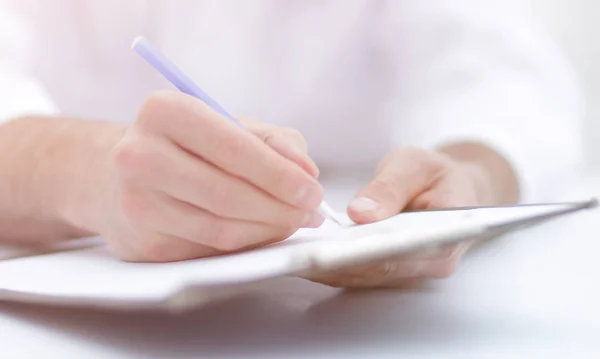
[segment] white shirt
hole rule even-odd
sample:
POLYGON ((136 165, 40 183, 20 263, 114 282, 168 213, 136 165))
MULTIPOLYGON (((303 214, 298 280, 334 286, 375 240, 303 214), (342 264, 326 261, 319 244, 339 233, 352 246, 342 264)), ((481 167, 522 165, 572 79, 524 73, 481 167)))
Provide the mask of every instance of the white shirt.
POLYGON ((570 70, 555 47, 535 25, 526 0, 455 0, 418 1, 414 0, 177 0, 0 0, 0 91, 2 102, 0 117, 7 120, 22 114, 58 112, 92 119, 131 122, 144 99, 150 92, 172 87, 130 49, 130 43, 137 35, 144 35, 194 79, 206 91, 232 114, 297 128, 307 137, 311 154, 320 166, 373 166, 387 152, 399 146, 433 147, 447 141, 480 140, 493 146, 513 163, 526 189, 528 199, 543 184, 573 171, 580 155, 579 120, 581 116, 578 92, 570 70))

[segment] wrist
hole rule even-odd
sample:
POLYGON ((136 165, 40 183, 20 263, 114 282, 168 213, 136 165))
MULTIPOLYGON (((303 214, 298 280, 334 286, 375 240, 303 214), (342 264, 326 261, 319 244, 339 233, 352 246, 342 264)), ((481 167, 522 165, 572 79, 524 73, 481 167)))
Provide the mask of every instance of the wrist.
POLYGON ((67 164, 73 170, 67 171, 72 177, 67 183, 61 198, 56 201, 58 205, 57 211, 62 220, 66 222, 71 226, 78 228, 90 235, 99 234, 107 213, 106 208, 112 199, 111 195, 114 191, 114 175, 110 161, 110 156, 113 148, 122 138, 126 130, 126 126, 107 123, 96 123, 89 131, 81 132, 76 140, 71 145, 72 150, 79 153, 71 158, 73 162, 67 164))
POLYGON ((96 218, 101 218, 96 210, 99 206, 103 189, 99 188, 97 174, 99 179, 106 170, 101 164, 106 162, 107 155, 122 133, 124 128, 110 124, 59 117, 35 116, 25 116, 9 121, 0 127, 0 167, 4 171, 0 185, 0 241, 29 242, 44 242, 78 238, 95 234, 90 220, 83 218, 86 212, 89 219, 95 217, 89 213, 96 211, 96 218))

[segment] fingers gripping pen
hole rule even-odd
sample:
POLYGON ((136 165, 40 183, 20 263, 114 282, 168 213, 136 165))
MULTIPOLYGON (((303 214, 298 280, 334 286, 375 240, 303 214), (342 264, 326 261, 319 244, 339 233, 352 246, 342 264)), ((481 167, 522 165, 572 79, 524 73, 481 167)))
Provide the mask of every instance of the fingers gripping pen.
MULTIPOLYGON (((155 48, 143 37, 138 37, 132 44, 132 49, 136 52, 153 67, 165 77, 169 81, 182 92, 199 99, 205 103, 217 112, 230 120, 242 128, 242 124, 232 116, 220 105, 207 94, 186 75, 176 66, 155 48)), ((335 212, 324 200, 316 211, 321 215, 341 226, 341 222, 336 217, 335 212)))

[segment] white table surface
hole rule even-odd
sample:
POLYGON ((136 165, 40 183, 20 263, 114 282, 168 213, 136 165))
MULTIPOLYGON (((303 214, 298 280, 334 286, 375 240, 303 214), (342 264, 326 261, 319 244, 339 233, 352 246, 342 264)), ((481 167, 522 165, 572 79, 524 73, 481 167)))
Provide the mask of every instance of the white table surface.
MULTIPOLYGON (((600 210, 574 215, 500 239, 470 254, 453 278, 429 284, 426 288, 411 291, 393 290, 349 293, 295 278, 277 280, 266 290, 242 296, 179 316, 162 313, 133 313, 59 309, 0 303, 0 358, 242 358, 529 358, 600 358, 600 210)), ((564 195, 564 199, 582 199, 600 195, 600 178, 587 180, 564 195)), ((329 191, 331 201, 338 205, 349 196, 347 189, 356 187, 349 184, 338 192, 329 191)))

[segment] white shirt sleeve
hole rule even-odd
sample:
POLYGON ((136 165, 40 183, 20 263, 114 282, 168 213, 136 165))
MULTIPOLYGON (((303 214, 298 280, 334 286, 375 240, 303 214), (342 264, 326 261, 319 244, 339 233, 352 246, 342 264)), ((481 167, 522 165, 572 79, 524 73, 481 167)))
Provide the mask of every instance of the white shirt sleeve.
POLYGON ((391 121, 401 117, 395 130, 402 144, 431 147, 450 142, 468 140, 479 141, 491 146, 511 162, 519 177, 523 202, 545 200, 551 185, 577 172, 582 154, 579 122, 581 115, 580 95, 573 75, 558 51, 536 26, 530 15, 527 2, 520 0, 495 1, 473 0, 414 1, 391 13, 380 29, 385 39, 383 48, 394 52, 393 56, 399 63, 397 97, 389 106, 388 113, 391 121))
POLYGON ((32 38, 26 22, 5 2, 0 2, 0 100, 0 124, 18 116, 33 114, 55 114, 58 110, 40 82, 33 77, 31 69, 32 58, 35 54, 32 38))

